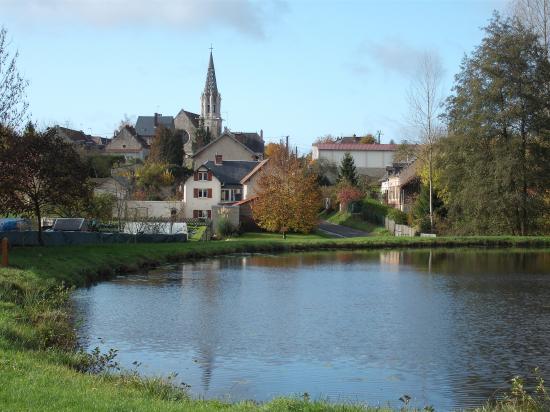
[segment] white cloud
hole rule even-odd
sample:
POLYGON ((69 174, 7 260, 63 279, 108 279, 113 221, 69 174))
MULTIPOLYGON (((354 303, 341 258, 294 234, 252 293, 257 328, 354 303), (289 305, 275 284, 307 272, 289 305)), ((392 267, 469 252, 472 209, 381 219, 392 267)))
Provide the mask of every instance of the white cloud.
POLYGON ((375 66, 379 66, 388 71, 396 73, 407 77, 413 74, 417 69, 420 59, 426 54, 426 50, 416 48, 397 38, 389 38, 379 43, 369 42, 364 42, 359 46, 357 54, 360 62, 356 63, 358 67, 368 67, 372 69, 375 66))
POLYGON ((0 0, 0 9, 7 10, 20 17, 27 18, 54 21, 78 21, 101 26, 132 26, 136 25, 153 26, 166 26, 179 29, 197 29, 213 26, 225 26, 246 34, 258 37, 264 37, 264 21, 285 12, 287 8, 286 0, 99 0, 0 0))

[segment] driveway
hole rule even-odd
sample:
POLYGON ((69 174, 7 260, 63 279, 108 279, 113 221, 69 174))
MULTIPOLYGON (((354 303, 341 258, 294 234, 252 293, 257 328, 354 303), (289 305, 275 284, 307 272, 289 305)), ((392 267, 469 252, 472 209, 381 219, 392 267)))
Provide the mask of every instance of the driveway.
POLYGON ((343 238, 358 237, 362 237, 369 236, 371 235, 367 232, 359 230, 345 226, 331 223, 327 221, 322 220, 318 228, 321 231, 330 235, 337 237, 343 238))

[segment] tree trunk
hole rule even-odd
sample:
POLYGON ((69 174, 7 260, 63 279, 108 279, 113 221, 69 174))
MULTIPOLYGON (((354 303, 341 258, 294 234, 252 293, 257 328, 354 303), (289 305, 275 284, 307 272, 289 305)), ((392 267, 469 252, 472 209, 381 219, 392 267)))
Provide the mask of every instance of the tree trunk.
POLYGON ((38 242, 40 246, 44 246, 44 242, 42 236, 41 216, 40 206, 39 205, 35 205, 35 214, 37 219, 38 229, 38 242))
POLYGON ((433 218, 433 197, 432 166, 432 150, 430 146, 429 153, 429 206, 430 228, 430 232, 433 233, 433 225, 434 227, 433 218))

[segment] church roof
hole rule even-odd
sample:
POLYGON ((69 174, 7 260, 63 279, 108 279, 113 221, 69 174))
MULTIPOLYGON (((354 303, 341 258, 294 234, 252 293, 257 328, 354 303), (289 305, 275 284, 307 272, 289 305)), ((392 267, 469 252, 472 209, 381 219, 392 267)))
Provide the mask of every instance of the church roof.
MULTIPOLYGON (((155 123, 155 116, 138 116, 135 127, 137 135, 142 136, 154 136, 156 128, 155 123)), ((163 126, 169 129, 174 130, 174 118, 171 116, 166 116, 158 115, 158 124, 163 126)))
POLYGON ((241 161, 223 160, 221 164, 217 164, 213 161, 208 161, 203 164, 203 166, 210 170, 223 185, 240 185, 242 179, 250 173, 253 169, 259 165, 259 162, 255 161, 241 161))
POLYGON ((255 153, 262 154, 264 153, 264 142, 258 133, 254 132, 250 133, 251 132, 231 132, 237 141, 238 141, 255 153))
POLYGON ((210 52, 209 66, 208 67, 207 75, 204 92, 205 94, 209 94, 211 93, 217 96, 218 92, 216 78, 212 52, 210 52))

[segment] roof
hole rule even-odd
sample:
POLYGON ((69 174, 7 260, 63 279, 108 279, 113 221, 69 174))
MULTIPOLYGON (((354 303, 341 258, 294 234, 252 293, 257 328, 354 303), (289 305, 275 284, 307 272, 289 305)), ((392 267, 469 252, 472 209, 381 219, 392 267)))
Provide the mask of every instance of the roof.
POLYGON ((92 146, 98 145, 96 139, 92 136, 86 134, 82 131, 79 131, 59 126, 54 126, 55 134, 63 139, 68 142, 75 144, 85 145, 92 146))
POLYGON ((199 126, 199 121, 200 115, 195 113, 190 112, 183 109, 177 114, 176 117, 183 113, 188 117, 196 128, 200 127, 199 126))
POLYGON ((264 141, 257 132, 230 132, 235 138, 237 140, 241 143, 249 148, 252 152, 263 154, 264 152, 264 141))
POLYGON ((226 160, 220 165, 216 165, 214 161, 210 161, 206 162, 202 165, 212 172, 215 177, 224 185, 240 185, 242 179, 252 171, 259 163, 255 161, 236 161, 226 160))
POLYGON ((224 133, 219 137, 201 148, 195 152, 192 156, 193 157, 197 156, 197 155, 205 150, 215 144, 223 138, 225 137, 229 137, 230 138, 242 146, 253 154, 256 154, 249 147, 245 145, 235 138, 233 134, 231 133, 224 133))
POLYGON ((128 153, 135 153, 139 152, 143 149, 149 148, 149 146, 145 140, 141 136, 137 135, 135 130, 132 126, 126 125, 120 130, 118 132, 115 137, 111 141, 111 142, 119 137, 123 133, 128 133, 141 145, 142 149, 131 149, 127 148, 119 149, 114 149, 109 147, 107 148, 109 152, 128 153))
MULTIPOLYGON (((138 116, 135 127, 137 134, 141 136, 154 136, 156 128, 155 125, 155 116, 138 116)), ((158 118, 159 124, 169 129, 174 130, 174 118, 171 116, 165 116, 159 115, 158 118)))
POLYGON ((213 60, 212 52, 210 52, 209 64, 208 68, 207 75, 204 92, 205 94, 209 94, 211 93, 217 96, 218 92, 216 78, 214 65, 213 60))
POLYGON ((312 145, 316 147, 320 150, 350 151, 393 151, 397 150, 398 146, 397 144, 364 144, 342 143, 321 143, 312 145))
POLYGON ((233 206, 240 206, 254 201, 258 199, 260 197, 256 195, 255 195, 248 199, 244 199, 233 204, 233 206))
POLYGON ((269 158, 268 158, 260 162, 259 163, 255 168, 250 171, 247 175, 242 178, 240 182, 243 184, 247 181, 253 176, 260 170, 262 169, 265 164, 269 161, 269 158))

